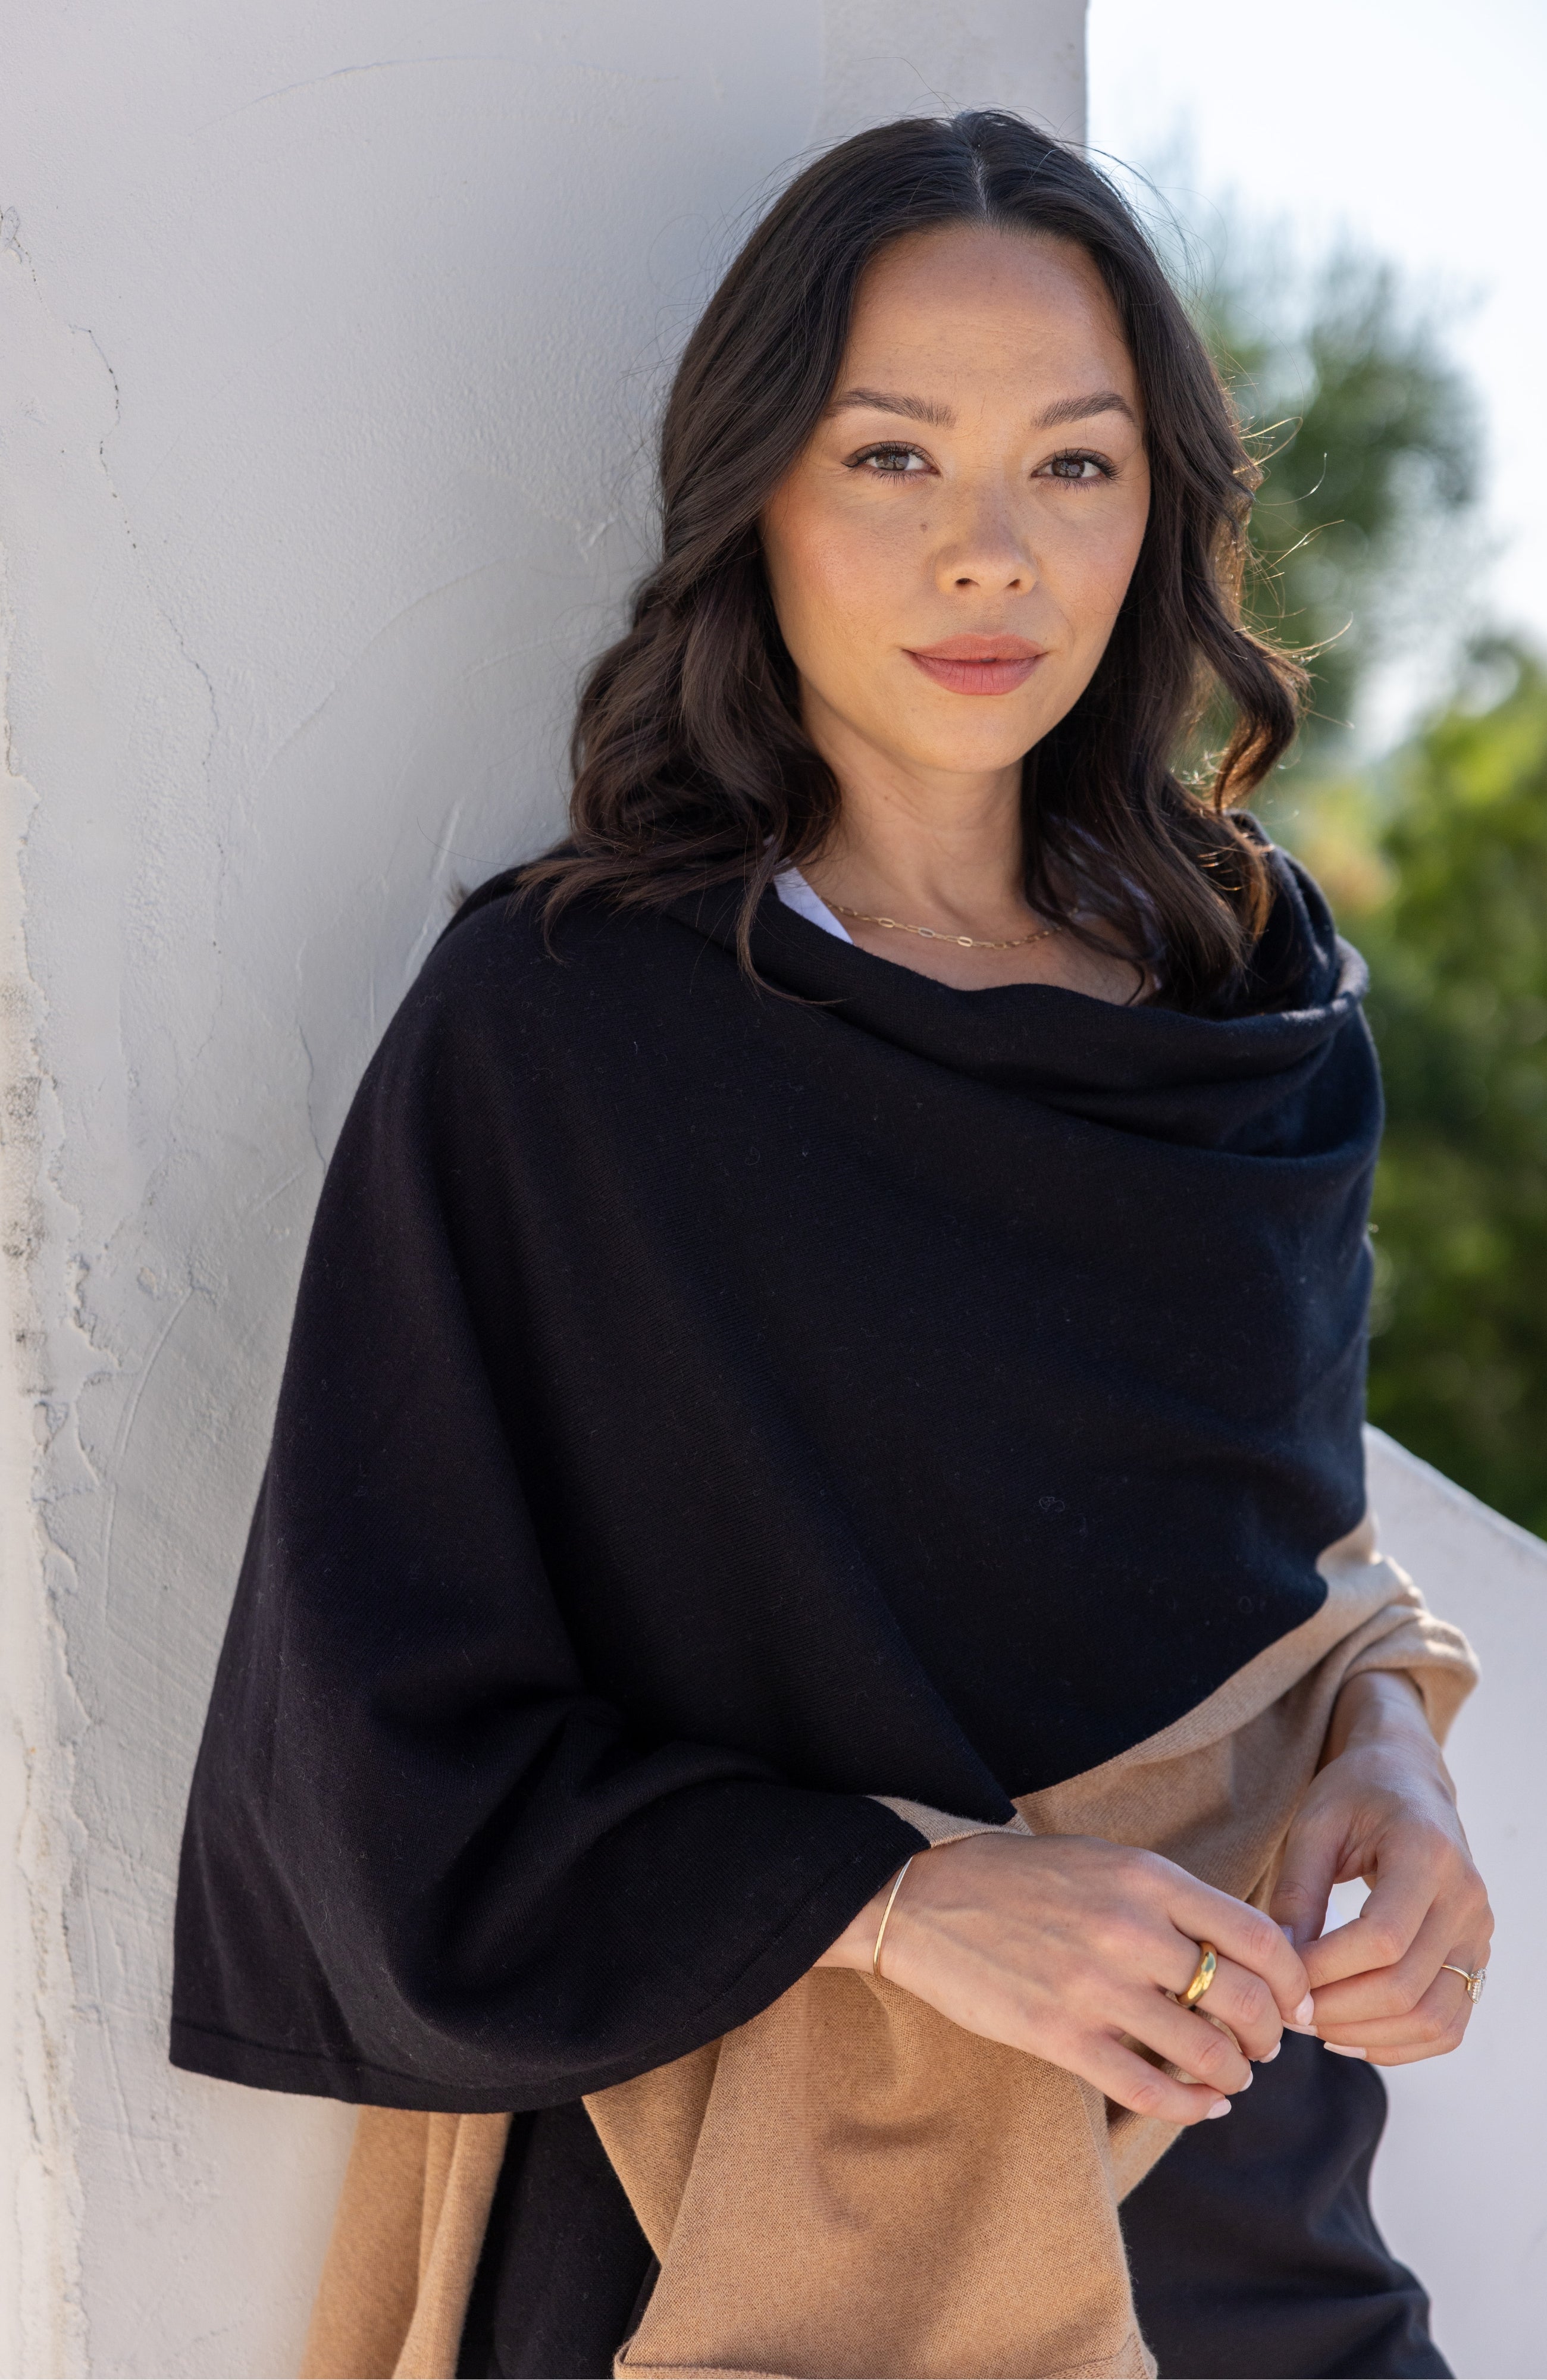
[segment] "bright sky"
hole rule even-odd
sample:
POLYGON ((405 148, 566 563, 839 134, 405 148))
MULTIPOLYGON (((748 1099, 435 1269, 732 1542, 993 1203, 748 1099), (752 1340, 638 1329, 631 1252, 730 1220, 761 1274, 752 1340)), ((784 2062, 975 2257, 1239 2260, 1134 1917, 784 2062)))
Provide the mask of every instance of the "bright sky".
POLYGON ((1312 240, 1343 228, 1390 256, 1440 298, 1450 347, 1480 394, 1486 426, 1485 487, 1494 555, 1482 584, 1490 613, 1547 646, 1547 0, 1304 0, 1275 9, 1215 0, 1090 0, 1090 140, 1096 149, 1147 165, 1187 144, 1188 189, 1175 173, 1158 175, 1159 186, 1191 221, 1207 200, 1233 190, 1252 214, 1287 222, 1312 240))

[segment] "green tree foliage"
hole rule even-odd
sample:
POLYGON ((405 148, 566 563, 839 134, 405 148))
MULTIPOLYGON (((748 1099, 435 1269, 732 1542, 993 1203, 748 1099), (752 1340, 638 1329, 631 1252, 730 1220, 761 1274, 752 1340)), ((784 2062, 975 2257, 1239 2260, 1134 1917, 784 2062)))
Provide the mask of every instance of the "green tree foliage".
POLYGON ((1248 261, 1220 273, 1197 302, 1198 317, 1234 395, 1265 479, 1254 504, 1250 536, 1256 562, 1246 590, 1249 617, 1261 631, 1308 654, 1313 698, 1299 748, 1301 767, 1322 758, 1352 720, 1360 686, 1448 575, 1447 601, 1454 617, 1456 563, 1467 541, 1455 533, 1474 502, 1477 431, 1471 395, 1389 263, 1345 248, 1310 276, 1295 272, 1269 249, 1247 245, 1248 261))
POLYGON ((1470 392, 1387 266, 1344 253, 1309 277, 1285 269, 1269 247, 1236 238, 1236 263, 1200 300, 1199 315, 1267 468, 1251 528, 1260 566, 1248 591, 1254 625, 1310 655, 1314 710, 1296 755, 1260 801, 1266 823, 1308 861, 1371 965, 1370 1015, 1385 1077, 1389 1122, 1374 1200, 1377 1270, 1369 1392, 1371 1419, 1497 1509, 1547 1535, 1547 672, 1527 653, 1495 646, 1466 692, 1384 761, 1360 765, 1346 730, 1375 666, 1415 646, 1454 669, 1427 624, 1464 622, 1467 563, 1475 550, 1473 460, 1478 445, 1470 392))
POLYGON ((1547 1535, 1547 674, 1525 654, 1512 655, 1514 686, 1481 713, 1450 708, 1395 760, 1390 813, 1375 846, 1389 871, 1390 892, 1348 922, 1372 965, 1371 1017, 1387 1088, 1388 1127, 1376 1193, 1378 1288, 1371 1348, 1370 1418, 1502 1512, 1547 1535))

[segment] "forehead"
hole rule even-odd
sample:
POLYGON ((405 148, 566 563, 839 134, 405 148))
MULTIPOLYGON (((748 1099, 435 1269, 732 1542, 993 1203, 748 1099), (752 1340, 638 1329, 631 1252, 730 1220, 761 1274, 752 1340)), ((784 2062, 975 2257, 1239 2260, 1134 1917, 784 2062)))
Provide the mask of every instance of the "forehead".
POLYGON ((896 240, 872 261, 860 281, 842 375, 869 382, 881 366, 948 378, 956 389, 974 384, 986 395, 1000 380, 1042 384, 1097 370, 1123 394, 1137 401, 1137 378, 1115 309, 1095 264, 1080 247, 1061 238, 982 225, 954 225, 896 240))

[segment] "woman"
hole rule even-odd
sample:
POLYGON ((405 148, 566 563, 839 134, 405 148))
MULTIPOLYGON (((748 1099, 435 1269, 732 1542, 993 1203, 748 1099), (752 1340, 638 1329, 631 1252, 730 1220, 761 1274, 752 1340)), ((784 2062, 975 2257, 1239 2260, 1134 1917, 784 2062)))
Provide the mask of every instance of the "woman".
POLYGON ((1291 737, 1298 674, 1238 624, 1249 464, 1226 399, 1133 217, 1089 164, 1006 115, 867 132, 805 171, 747 244, 688 344, 664 423, 664 557, 580 699, 571 841, 465 903, 370 1067, 328 1175, 304 1276, 270 1461, 193 1791, 181 1882, 174 2058, 206 2073, 366 2104, 309 2353, 313 2372, 984 2374, 1441 2374, 1419 2291, 1374 2232, 1365 2193, 1384 2066, 1453 2048, 1467 2024, 1492 1925, 1436 1742, 1472 1677, 1467 1649, 1372 1548, 1359 1445, 1367 1196, 1380 1104, 1352 954, 1310 883, 1232 809, 1291 737), (1235 719, 1204 782, 1173 773, 1188 725, 1216 698, 1235 719), (1320 1939, 1330 1885, 1362 1874, 1374 1888, 1362 1917, 1320 1939))

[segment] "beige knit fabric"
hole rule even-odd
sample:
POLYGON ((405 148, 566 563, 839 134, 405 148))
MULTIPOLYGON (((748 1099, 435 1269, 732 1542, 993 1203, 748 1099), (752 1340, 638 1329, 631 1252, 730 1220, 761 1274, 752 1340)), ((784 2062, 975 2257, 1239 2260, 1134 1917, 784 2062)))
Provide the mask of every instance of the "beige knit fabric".
POLYGON ((367 2107, 360 2112, 300 2368, 300 2380, 453 2380, 469 2291, 511 2124, 509 2115, 463 2116, 367 2107))
MULTIPOLYGON (((965 2033, 898 1988, 847 1971, 814 1970, 749 2023, 686 2058, 586 2101, 663 2270, 640 2326, 616 2359, 625 2380, 1143 2380, 1154 2371, 1135 2323, 1116 2205, 1174 2138, 1173 2128, 1127 2115, 1067 2071, 965 2033)), ((1266 1650, 1183 1719, 1101 1767, 1019 1803, 1017 1830, 1091 1834, 1155 1850, 1223 1889, 1261 1901, 1269 1891, 1286 1829, 1317 1765, 1337 1691, 1360 1670, 1398 1670, 1414 1676, 1440 1739, 1476 1676, 1464 1638, 1429 1615, 1405 1574, 1378 1556, 1369 1524, 1323 1557, 1327 1602, 1303 1627, 1266 1650)), ((414 2117, 365 2110, 305 2368, 311 2376, 454 2374, 462 2313, 498 2156, 436 2157, 434 2126, 488 2127, 498 2119, 414 2117), (409 2236, 417 2237, 419 2284, 405 2288, 409 2236), (405 2200, 420 2228, 386 2210, 405 2200)), ((935 1842, 980 1829, 971 1823, 894 1803, 935 1842)))

